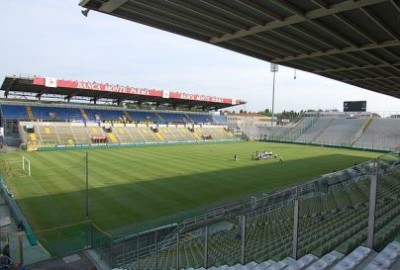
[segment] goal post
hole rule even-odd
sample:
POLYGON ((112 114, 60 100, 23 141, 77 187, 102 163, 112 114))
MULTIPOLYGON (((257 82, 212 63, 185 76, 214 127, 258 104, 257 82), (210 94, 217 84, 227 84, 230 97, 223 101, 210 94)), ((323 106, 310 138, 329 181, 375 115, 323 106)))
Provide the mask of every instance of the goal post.
POLYGON ((22 156, 22 169, 23 171, 27 170, 28 171, 28 175, 31 176, 31 164, 29 159, 28 159, 24 156, 22 156))

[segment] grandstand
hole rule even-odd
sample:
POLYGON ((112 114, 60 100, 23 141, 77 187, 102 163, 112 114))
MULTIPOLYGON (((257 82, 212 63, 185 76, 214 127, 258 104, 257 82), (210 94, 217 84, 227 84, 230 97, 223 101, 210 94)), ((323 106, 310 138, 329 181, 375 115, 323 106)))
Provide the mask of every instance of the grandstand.
POLYGON ((69 103, 30 101, 23 102, 4 99, 0 104, 1 116, 4 129, 4 144, 12 146, 21 146, 29 150, 35 150, 45 147, 62 147, 108 145, 118 145, 156 143, 185 142, 190 141, 195 142, 207 140, 231 140, 237 138, 228 130, 226 119, 221 115, 217 115, 207 111, 245 103, 239 100, 161 91, 157 90, 140 89, 129 87, 122 87, 105 84, 82 82, 36 77, 28 78, 6 77, 1 88, 6 89, 5 96, 10 97, 40 93, 40 97, 44 99, 57 93, 59 98, 69 99, 69 103), (167 104, 175 108, 179 105, 183 110, 162 110, 130 109, 125 106, 116 106, 96 105, 102 101, 103 91, 108 92, 106 100, 113 100, 120 105, 127 100, 141 104, 146 102, 158 106, 167 104), (70 101, 77 97, 96 104, 77 104, 70 101), (52 79, 53 87, 47 84, 52 79), (77 95, 76 88, 81 89, 77 95))
POLYGON ((279 141, 330 146, 336 146, 377 150, 394 151, 400 147, 400 119, 396 118, 381 118, 373 113, 365 113, 357 115, 353 113, 326 113, 322 114, 314 113, 308 113, 296 123, 290 123, 285 126, 270 126, 248 125, 239 126, 246 136, 252 139, 257 140, 279 141))

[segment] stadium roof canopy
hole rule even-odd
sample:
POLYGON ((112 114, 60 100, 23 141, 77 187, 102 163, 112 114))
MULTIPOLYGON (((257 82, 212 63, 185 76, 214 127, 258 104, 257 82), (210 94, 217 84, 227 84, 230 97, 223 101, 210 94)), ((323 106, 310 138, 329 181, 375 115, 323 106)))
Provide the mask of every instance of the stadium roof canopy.
POLYGON ((157 1, 141 0, 81 0, 80 6, 157 28, 209 43, 260 59, 317 74, 363 88, 399 98, 400 94, 400 0, 232 0, 162 0, 157 1))
POLYGON ((100 102, 110 102, 121 104, 125 101, 141 104, 146 103, 174 107, 207 110, 216 110, 246 103, 244 101, 232 98, 225 98, 196 94, 191 94, 180 92, 176 92, 142 88, 136 88, 128 86, 116 85, 104 83, 68 80, 46 77, 26 77, 6 76, 0 89, 5 91, 4 94, 6 98, 10 96, 27 96, 39 99, 43 98, 63 98, 68 101, 76 99, 90 101, 95 103, 100 102))

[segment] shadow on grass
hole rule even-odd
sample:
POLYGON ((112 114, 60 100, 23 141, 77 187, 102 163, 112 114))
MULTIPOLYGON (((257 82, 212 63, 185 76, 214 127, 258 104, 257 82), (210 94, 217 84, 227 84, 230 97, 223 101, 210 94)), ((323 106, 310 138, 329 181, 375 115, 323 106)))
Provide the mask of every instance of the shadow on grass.
MULTIPOLYGON (((282 164, 276 159, 260 161, 254 161, 254 165, 224 170, 172 177, 154 180, 115 185, 93 188, 89 188, 89 217, 100 229, 112 234, 133 233, 167 224, 178 223, 191 216, 204 214, 205 210, 226 202, 239 201, 252 195, 294 185, 309 180, 316 179, 319 175, 346 168, 369 159, 351 155, 335 154, 324 156, 286 161, 282 164)), ((21 198, 17 201, 27 217, 38 237, 46 247, 57 254, 63 254, 65 250, 72 251, 83 247, 87 237, 86 214, 86 189, 80 191, 25 198, 21 198)))

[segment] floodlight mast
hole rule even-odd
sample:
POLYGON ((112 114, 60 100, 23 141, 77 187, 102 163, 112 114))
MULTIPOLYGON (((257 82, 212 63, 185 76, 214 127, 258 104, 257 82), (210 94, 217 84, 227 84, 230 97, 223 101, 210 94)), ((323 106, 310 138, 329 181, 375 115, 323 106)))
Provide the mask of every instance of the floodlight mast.
POLYGON ((274 111, 275 95, 275 76, 277 71, 278 73, 278 64, 272 63, 271 62, 271 67, 270 69, 272 73, 273 71, 273 84, 272 101, 272 113, 271 126, 274 126, 274 111))

